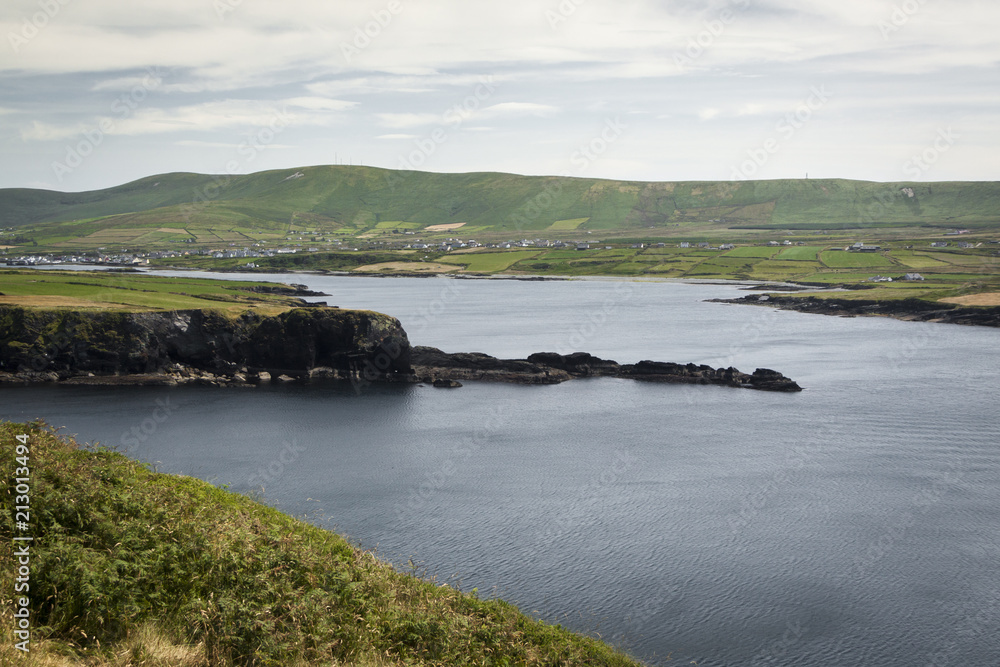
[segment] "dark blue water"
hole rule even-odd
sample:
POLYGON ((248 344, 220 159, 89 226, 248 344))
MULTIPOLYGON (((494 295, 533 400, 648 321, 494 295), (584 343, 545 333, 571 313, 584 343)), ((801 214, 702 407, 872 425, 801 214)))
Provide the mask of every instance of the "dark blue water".
POLYGON ((644 359, 774 368, 799 381, 807 391, 791 395, 712 387, 681 387, 596 378, 541 388, 469 383, 459 391, 420 387, 372 387, 359 394, 340 384, 252 388, 5 388, 1 393, 3 418, 44 417, 84 440, 102 440, 168 471, 195 475, 244 493, 263 488, 266 501, 344 533, 398 564, 411 559, 431 574, 517 602, 525 611, 601 636, 652 662, 709 665, 998 665, 1000 660, 1000 429, 997 417, 1000 331, 990 329, 865 318, 847 319, 707 303, 702 299, 740 294, 730 286, 661 283, 473 281, 282 276, 331 293, 330 304, 378 309, 400 317, 414 343, 507 356, 580 349, 628 363, 644 359))

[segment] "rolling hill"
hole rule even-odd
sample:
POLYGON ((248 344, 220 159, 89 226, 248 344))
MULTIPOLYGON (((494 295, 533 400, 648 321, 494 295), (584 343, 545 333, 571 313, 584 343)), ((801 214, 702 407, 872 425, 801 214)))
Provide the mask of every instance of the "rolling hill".
POLYGON ((419 231, 435 225, 453 226, 432 231, 447 232, 461 224, 463 236, 567 235, 579 230, 609 235, 670 234, 695 230, 835 230, 885 228, 994 228, 1000 225, 1000 182, 881 183, 832 179, 725 182, 643 182, 479 172, 454 174, 390 170, 357 166, 317 166, 229 176, 176 173, 153 176, 104 190, 74 193, 24 189, 0 189, 0 228, 14 228, 13 233, 31 234, 46 246, 69 241, 118 242, 117 231, 129 230, 128 241, 135 244, 184 239, 236 242, 306 230, 350 236, 409 230, 419 231))

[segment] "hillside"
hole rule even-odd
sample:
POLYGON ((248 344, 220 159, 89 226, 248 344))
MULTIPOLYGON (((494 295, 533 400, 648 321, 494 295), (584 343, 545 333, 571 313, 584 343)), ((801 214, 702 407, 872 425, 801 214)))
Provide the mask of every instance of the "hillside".
MULTIPOLYGON (((16 448, 30 468, 29 620, 31 657, 14 648, 24 637, 14 635, 14 567, 2 567, 0 582, 7 601, 0 612, 0 663, 109 667, 113 665, 389 665, 593 665, 626 666, 638 664, 600 642, 529 618, 502 600, 484 600, 442 584, 401 573, 336 534, 311 526, 252 500, 191 478, 155 473, 148 467, 106 450, 84 450, 40 424, 0 423, 0 446, 7 454, 0 464, 4 479, 14 479, 16 448)), ((8 486, 0 497, 0 561, 14 563, 12 536, 27 535, 14 524, 14 489, 8 486)))
POLYGON ((579 230, 611 235, 662 235, 681 230, 756 229, 823 229, 952 227, 983 228, 1000 225, 1000 182, 883 183, 830 179, 723 182, 642 182, 487 173, 453 174, 392 170, 355 166, 316 166, 232 176, 177 173, 154 176, 105 190, 75 193, 22 189, 0 189, 0 228, 12 228, 46 246, 86 247, 112 243, 144 245, 189 239, 202 243, 242 242, 276 238, 306 230, 343 236, 373 235, 385 232, 426 231, 432 225, 462 225, 462 236, 511 236, 538 232, 559 237, 579 230))

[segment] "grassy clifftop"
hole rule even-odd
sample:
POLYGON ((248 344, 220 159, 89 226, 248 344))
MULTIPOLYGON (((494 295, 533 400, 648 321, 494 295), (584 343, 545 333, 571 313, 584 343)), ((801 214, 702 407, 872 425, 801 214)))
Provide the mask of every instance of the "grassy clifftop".
POLYGON ((0 466, 5 484, 0 515, 0 579, 3 602, 0 612, 0 660, 5 664, 71 665, 376 665, 465 664, 488 665, 638 665, 626 656, 597 641, 531 619, 503 601, 478 599, 448 586, 402 574, 341 538, 246 498, 190 478, 160 474, 115 452, 82 450, 41 424, 0 423, 0 466), (29 534, 35 538, 30 547, 31 655, 26 657, 14 647, 12 594, 15 584, 11 536, 29 534), (31 482, 31 527, 27 534, 14 525, 15 436, 27 433, 31 482))
POLYGON ((117 310, 131 312, 210 308, 235 314, 254 308, 263 314, 276 314, 301 305, 301 300, 288 295, 296 291, 289 285, 249 281, 229 281, 184 277, 159 277, 140 274, 96 271, 41 271, 24 269, 20 270, 0 270, 0 305, 79 310, 117 310))

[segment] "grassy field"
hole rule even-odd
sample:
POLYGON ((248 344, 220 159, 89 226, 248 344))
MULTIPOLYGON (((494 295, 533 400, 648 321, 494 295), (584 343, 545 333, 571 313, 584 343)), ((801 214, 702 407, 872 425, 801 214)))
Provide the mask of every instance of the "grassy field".
POLYGON ((565 220, 558 220, 552 223, 547 229, 551 231, 560 231, 575 230, 581 225, 589 220, 589 218, 575 218, 577 219, 565 220))
POLYGON ((892 262, 882 255, 878 253, 870 253, 848 252, 841 250, 828 250, 821 253, 821 260, 825 266, 832 268, 874 268, 889 267, 894 266, 892 262))
POLYGON ((893 253, 894 259, 904 266, 916 269, 923 269, 938 268, 948 266, 949 263, 938 260, 924 253, 919 253, 906 250, 902 250, 893 253))
POLYGON ((106 309, 139 310, 213 309, 237 312, 253 308, 265 314, 280 312, 296 304, 298 300, 283 296, 257 293, 246 291, 255 287, 271 287, 276 284, 247 281, 234 282, 192 278, 157 277, 131 273, 22 270, 0 270, 0 305, 40 306, 78 310, 106 309))
MULTIPOLYGON (((302 253, 257 260, 261 271, 313 270, 370 271, 385 273, 439 272, 514 273, 559 276, 652 276, 664 278, 707 278, 857 285, 868 287, 868 279, 882 274, 901 279, 906 272, 919 271, 926 279, 927 290, 949 289, 947 296, 965 296, 970 290, 989 292, 1000 287, 1000 262, 995 245, 934 253, 914 249, 911 240, 887 244, 885 254, 843 252, 844 243, 773 248, 747 245, 726 252, 673 246, 644 248, 614 247, 609 250, 599 244, 592 250, 560 249, 510 250, 480 249, 451 253, 430 250, 416 254, 412 251, 302 253)), ((132 274, 89 273, 74 272, 66 285, 52 283, 56 273, 29 271, 27 277, 13 278, 22 271, 0 275, 0 303, 26 303, 32 298, 69 307, 119 307, 174 308, 205 307, 210 300, 216 308, 270 307, 263 295, 234 294, 190 278, 167 287, 149 288, 138 283, 146 278, 132 274), (104 306, 94 306, 93 292, 100 292, 104 306)), ((217 260, 200 256, 170 262, 180 268, 235 269, 246 262, 241 259, 217 260)))
POLYGON ((443 256, 437 260, 443 263, 465 265, 465 270, 471 272, 498 272, 506 270, 514 264, 538 255, 538 251, 512 251, 508 252, 500 251, 498 252, 489 252, 473 253, 451 256, 443 256))
POLYGON ((743 246, 732 249, 726 252, 726 256, 733 257, 762 258, 771 258, 780 251, 778 248, 754 246, 743 246))
POLYGON ((31 474, 30 614, 32 633, 29 656, 14 647, 14 544, 14 488, 6 485, 0 504, 0 583, 7 601, 0 609, 0 661, 3 665, 117 667, 146 665, 180 667, 254 665, 259 667, 441 665, 634 666, 638 664, 603 643, 530 618, 502 600, 485 600, 436 581, 401 573, 338 535, 307 524, 245 497, 188 477, 160 474, 117 453, 99 448, 81 448, 41 424, 0 423, 0 476, 12 481, 20 455, 31 474))
POLYGON ((804 261, 817 261, 819 252, 824 248, 816 246, 794 246, 783 249, 775 258, 779 260, 804 261))

